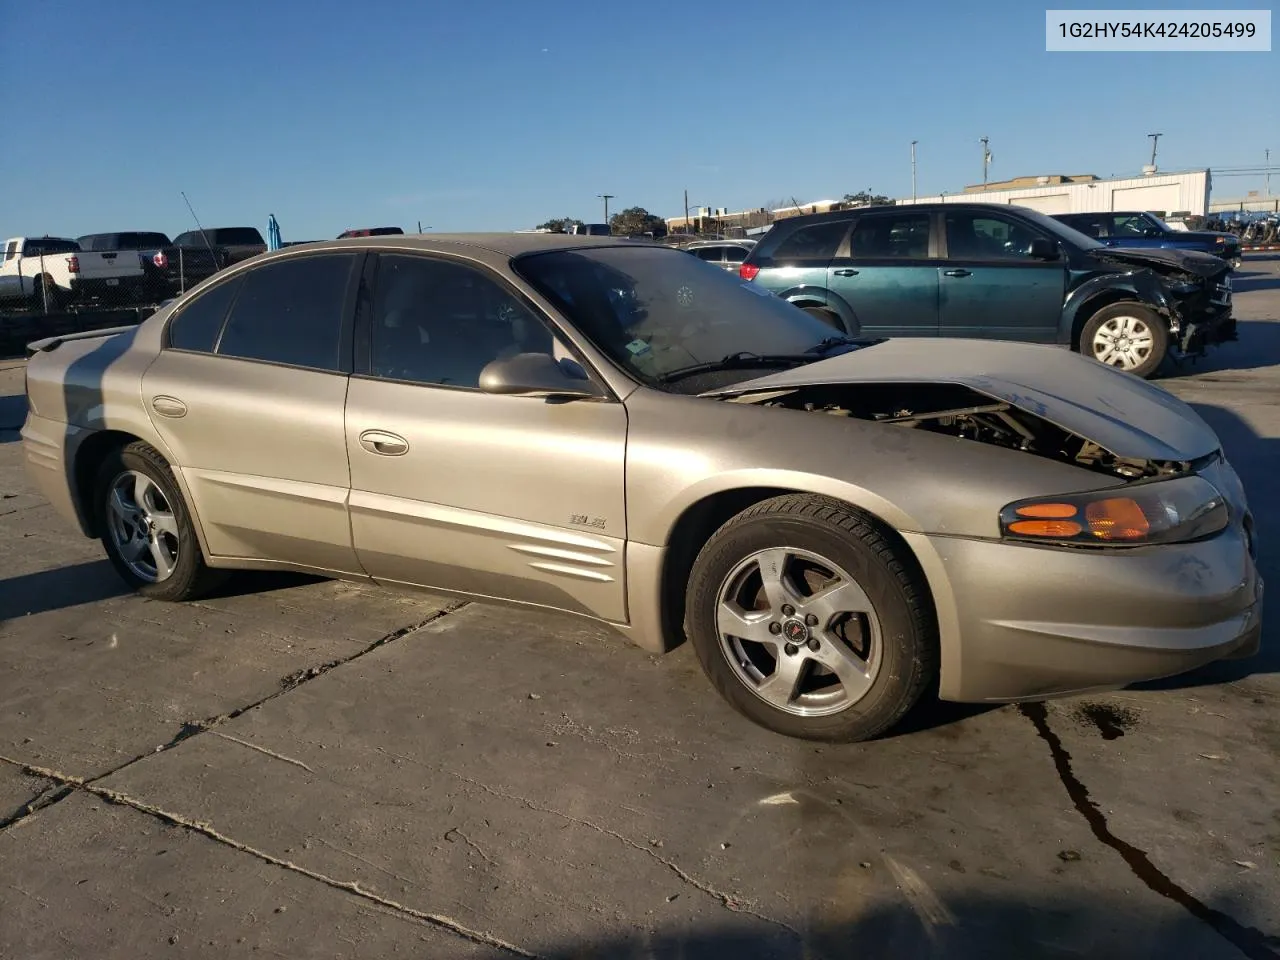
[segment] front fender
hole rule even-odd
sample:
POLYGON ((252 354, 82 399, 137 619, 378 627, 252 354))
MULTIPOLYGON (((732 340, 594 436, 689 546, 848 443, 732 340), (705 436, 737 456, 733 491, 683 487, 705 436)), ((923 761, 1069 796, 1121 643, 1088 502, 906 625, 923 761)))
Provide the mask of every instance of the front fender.
POLYGON ((1173 319, 1176 313, 1165 289, 1157 276, 1149 271, 1140 271, 1120 276, 1104 275, 1086 280, 1067 295, 1060 321, 1058 342, 1074 347, 1077 333, 1092 314, 1108 303, 1129 300, 1144 303, 1168 319, 1173 319))

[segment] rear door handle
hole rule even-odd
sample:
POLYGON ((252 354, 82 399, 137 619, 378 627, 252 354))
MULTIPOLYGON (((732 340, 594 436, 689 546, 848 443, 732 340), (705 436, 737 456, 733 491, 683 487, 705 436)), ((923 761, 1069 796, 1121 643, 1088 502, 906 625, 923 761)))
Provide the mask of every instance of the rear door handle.
POLYGON ((971 271, 964 269, 950 269, 944 271, 944 275, 950 277, 966 277, 971 275, 971 271))
POLYGON ((857 275, 858 271, 853 269, 845 268, 833 270, 834 276, 848 277, 857 275))
POLYGON ((154 411, 161 416, 169 418, 180 418, 185 416, 188 409, 185 403, 174 397, 161 395, 153 398, 151 404, 154 411))
POLYGON ((362 446, 371 453, 386 456, 400 456, 408 452, 409 446, 405 439, 397 435, 379 430, 367 430, 360 434, 359 440, 362 446))

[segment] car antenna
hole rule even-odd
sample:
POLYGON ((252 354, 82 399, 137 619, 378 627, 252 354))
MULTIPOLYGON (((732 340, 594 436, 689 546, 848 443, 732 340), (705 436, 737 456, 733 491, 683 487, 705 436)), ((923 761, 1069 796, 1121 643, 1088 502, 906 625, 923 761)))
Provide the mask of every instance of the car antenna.
POLYGON ((216 270, 217 263, 217 259, 208 237, 184 191, 180 191, 181 195, 189 210, 212 257, 216 270))

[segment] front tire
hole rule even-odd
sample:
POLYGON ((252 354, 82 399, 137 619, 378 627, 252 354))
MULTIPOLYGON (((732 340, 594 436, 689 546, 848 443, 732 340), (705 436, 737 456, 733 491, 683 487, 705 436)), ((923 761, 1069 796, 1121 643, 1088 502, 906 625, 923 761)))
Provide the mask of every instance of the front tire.
POLYGON ((139 594, 154 599, 172 601, 192 600, 204 595, 223 580, 225 574, 206 566, 188 509, 167 462, 155 449, 142 442, 134 442, 109 454, 99 469, 95 489, 101 538, 109 559, 122 578, 139 594))
POLYGON ((1087 321, 1082 329, 1079 346, 1082 354, 1107 365, 1116 367, 1144 379, 1149 378, 1155 374, 1167 354, 1169 345, 1169 331, 1163 319, 1150 308, 1135 302, 1121 302, 1102 308, 1087 321))
POLYGON ((892 727, 918 700, 937 672, 938 648, 935 620, 925 586, 912 560, 875 525, 841 501, 810 495, 785 495, 761 502, 731 519, 712 536, 694 561, 687 594, 685 630, 710 681, 734 708, 757 724, 788 736, 817 741, 852 742, 869 739, 892 727))

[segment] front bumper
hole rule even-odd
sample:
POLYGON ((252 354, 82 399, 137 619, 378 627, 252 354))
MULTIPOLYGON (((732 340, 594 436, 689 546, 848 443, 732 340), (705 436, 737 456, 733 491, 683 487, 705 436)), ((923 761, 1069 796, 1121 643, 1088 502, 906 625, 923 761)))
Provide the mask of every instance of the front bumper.
POLYGON ((946 700, 1008 702, 1116 689, 1132 683, 1179 674, 1220 659, 1250 657, 1260 649, 1263 587, 1244 526, 1235 524, 1217 536, 1199 543, 1107 551, 1061 549, 947 537, 915 535, 940 562, 947 583, 947 611, 954 602, 954 643, 944 645, 940 695, 946 700))

